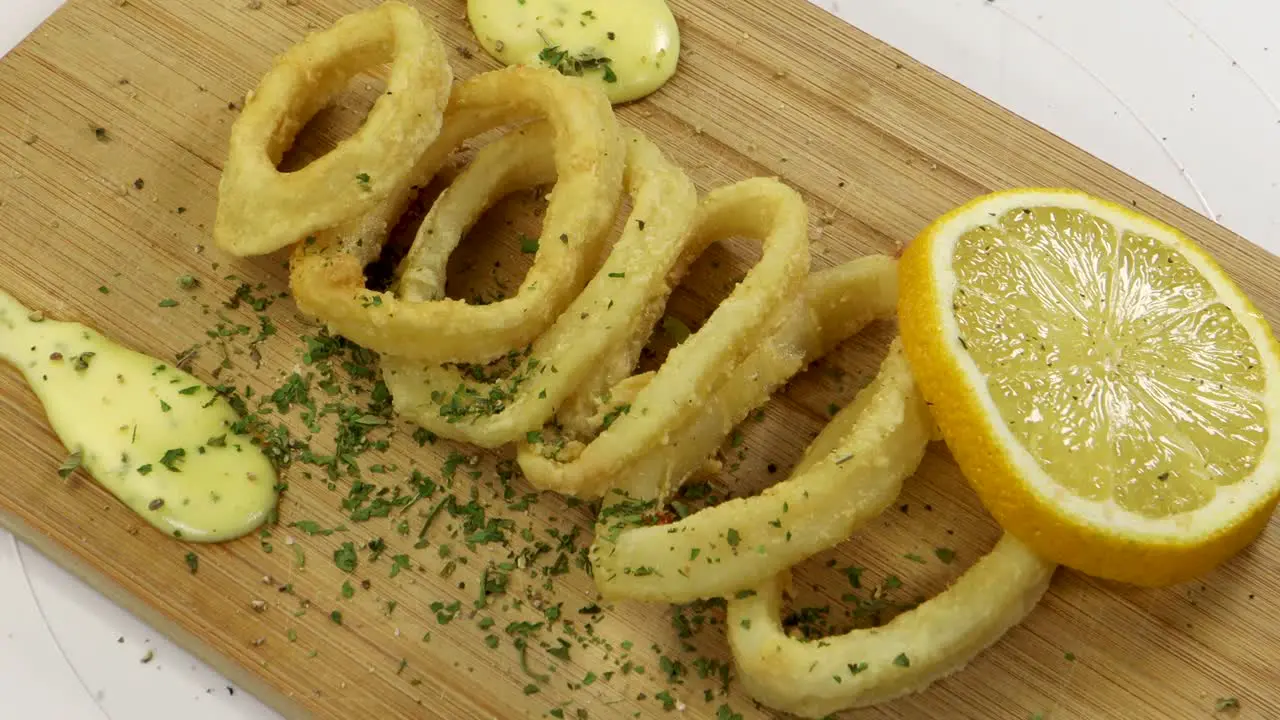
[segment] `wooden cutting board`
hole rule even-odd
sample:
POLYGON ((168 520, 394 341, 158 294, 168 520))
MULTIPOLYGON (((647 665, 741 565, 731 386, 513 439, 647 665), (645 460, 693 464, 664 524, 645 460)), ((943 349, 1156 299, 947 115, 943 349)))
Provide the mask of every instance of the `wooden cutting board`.
MULTIPOLYGON (((458 538, 463 518, 439 517, 425 549, 410 548, 431 503, 357 523, 341 507, 353 481, 298 462, 283 473, 290 486, 269 536, 198 548, 199 572, 188 571, 185 547, 153 531, 85 477, 61 482, 54 470, 66 455, 16 371, 0 368, 0 457, 10 469, 0 487, 0 511, 4 524, 291 717, 540 717, 557 707, 568 717, 615 718, 662 715, 664 691, 692 718, 769 717, 718 671, 728 659, 716 604, 684 608, 628 603, 599 607, 573 550, 588 543, 591 511, 546 494, 524 509, 508 509, 490 455, 457 471, 453 492, 515 522, 507 548, 496 542, 469 551, 458 538), (551 548, 510 573, 507 591, 475 609, 481 572, 540 542, 551 548), (509 622, 546 622, 529 638, 528 670, 550 678, 539 686, 521 669, 509 622), (360 567, 349 577, 331 559, 343 541, 359 548, 360 567), (301 519, 349 530, 314 537, 287 525, 301 519), (391 578, 392 555, 410 555, 413 566, 391 578), (365 545, 377 537, 388 547, 376 562, 365 545), (549 576, 563 550, 569 572, 549 576), (573 638, 566 660, 557 638, 573 638)), ((242 281, 263 298, 285 291, 283 256, 237 261, 211 247, 215 188, 238 103, 276 55, 309 30, 371 3, 353 0, 73 0, 0 65, 0 287, 58 317, 82 320, 138 349, 168 359, 203 341, 194 371, 210 381, 226 350, 232 366, 220 379, 270 394, 290 372, 315 369, 301 361, 302 336, 318 333, 285 298, 264 311, 279 332, 247 352, 261 322, 249 305, 223 307, 242 281), (250 333, 212 341, 205 334, 221 321, 250 333), (175 278, 190 272, 202 282, 194 293, 175 288, 175 278)), ((1160 194, 800 0, 676 0, 685 46, 679 75, 660 94, 619 111, 686 167, 702 190, 753 175, 777 174, 804 193, 812 208, 814 266, 828 266, 870 252, 893 252, 944 210, 990 189, 1029 185, 1072 186, 1118 200, 1184 228, 1209 247, 1276 325, 1280 325, 1280 261, 1160 194)), ((1240 718, 1280 718, 1280 527, 1274 522, 1260 541, 1202 581, 1162 590, 1140 590, 1060 571, 1050 592, 1027 620, 965 670, 919 695, 849 715, 862 718, 1199 718, 1215 716, 1216 698, 1238 697, 1240 718)), ((843 628, 890 574, 903 583, 885 596, 899 603, 935 593, 990 547, 998 533, 939 445, 907 486, 898 509, 799 570, 797 609, 828 606, 830 624, 843 628), (856 602, 844 567, 865 567, 856 602), (958 552, 952 565, 936 560, 936 547, 958 552)), ((872 330, 791 385, 744 434, 713 486, 749 492, 784 476, 833 404, 846 401, 874 368, 894 330, 872 330)), ((391 448, 362 455, 363 482, 394 487, 415 467, 439 480, 450 451, 475 452, 446 442, 418 447, 406 426, 373 433, 391 448)), ((536 199, 506 202, 476 233, 500 240, 454 262, 462 282, 482 283, 494 259, 513 277, 524 262, 504 217, 529 227, 536 199)), ((670 311, 694 323, 749 261, 744 245, 730 243, 700 261, 670 311)), ((420 0, 446 39, 459 77, 494 68, 465 27, 462 2, 420 0)), ((377 89, 374 79, 356 86, 302 141, 305 157, 354 124, 377 89)), ((306 431, 294 412, 283 420, 296 438, 306 431)), ((532 489, 518 476, 509 482, 517 500, 532 489)), ((327 429, 311 440, 317 450, 333 446, 327 429)))

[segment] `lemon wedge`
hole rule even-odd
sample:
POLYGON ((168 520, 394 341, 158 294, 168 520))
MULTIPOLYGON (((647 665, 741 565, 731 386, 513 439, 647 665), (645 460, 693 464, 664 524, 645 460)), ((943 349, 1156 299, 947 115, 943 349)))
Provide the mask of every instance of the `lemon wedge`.
POLYGON ((1044 557, 1092 575, 1144 585, 1166 585, 1202 574, 1244 547, 1263 530, 1280 496, 1280 348, 1261 314, 1207 254, 1178 230, 1116 204, 1068 190, 1028 189, 996 193, 976 199, 934 222, 905 250, 900 267, 899 309, 902 338, 917 381, 961 470, 1000 524, 1044 557))

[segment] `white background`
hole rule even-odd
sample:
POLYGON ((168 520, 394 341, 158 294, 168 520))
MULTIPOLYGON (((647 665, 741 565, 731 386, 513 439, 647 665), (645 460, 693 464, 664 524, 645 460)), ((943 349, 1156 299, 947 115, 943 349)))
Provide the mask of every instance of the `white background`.
MULTIPOLYGON (((1280 253, 1277 224, 1280 220, 1280 44, 1280 3, 1252 0, 812 0, 934 68, 1219 221, 1275 253, 1280 253)), ((94 718, 260 719, 277 717, 247 694, 231 690, 222 677, 0 530, 0 715, 36 720, 94 718), (150 649, 155 657, 149 664, 139 662, 150 649)), ((58 0, 0 0, 0 54, 7 51, 58 5, 58 0)))

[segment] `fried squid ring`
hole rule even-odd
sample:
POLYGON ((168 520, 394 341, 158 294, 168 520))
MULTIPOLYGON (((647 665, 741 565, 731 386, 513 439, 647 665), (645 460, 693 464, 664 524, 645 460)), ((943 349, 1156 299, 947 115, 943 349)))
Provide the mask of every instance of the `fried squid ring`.
MULTIPOLYGON (((661 500, 651 480, 637 493, 634 480, 627 483, 633 490, 609 495, 600 516, 591 556, 596 584, 605 597, 681 603, 703 598, 731 596, 739 590, 749 589, 817 553, 837 545, 895 501, 905 478, 917 469, 929 441, 932 420, 914 382, 899 341, 895 341, 875 380, 831 420, 787 479, 754 497, 729 500, 667 525, 634 526, 656 503, 642 501, 661 500)), ((717 445, 724 434, 714 434, 717 445)), ((716 430, 726 425, 713 422, 716 430)))
POLYGON ((399 2, 386 2, 379 7, 340 18, 331 28, 310 35, 279 57, 247 98, 242 112, 231 129, 228 157, 220 180, 214 238, 218 246, 238 256, 267 254, 291 244, 308 235, 354 219, 384 200, 412 171, 417 160, 437 136, 453 78, 442 41, 414 9, 399 2), (300 170, 283 174, 276 168, 300 129, 361 70, 389 61, 392 65, 385 93, 375 102, 362 127, 331 151, 300 170))
MULTIPOLYGON (((512 372, 491 379, 455 366, 432 365, 393 356, 382 357, 383 376, 401 415, 441 436, 491 448, 513 442, 542 427, 565 402, 576 395, 591 395, 591 388, 605 390, 614 373, 600 373, 602 357, 617 358, 623 373, 629 373, 672 291, 668 280, 681 259, 685 237, 697 209, 697 193, 690 179, 639 132, 626 129, 627 162, 625 180, 634 208, 619 239, 597 274, 547 331, 534 341, 527 355, 518 356, 512 372)), ((554 180, 550 127, 540 125, 509 135, 485 147, 437 201, 431 212, 470 218, 480 215, 499 194, 554 180)), ((411 301, 442 296, 449 248, 442 243, 406 260, 400 286, 401 297, 411 301)))
MULTIPOLYGON (((605 94, 581 78, 566 77, 551 69, 513 67, 482 74, 454 87, 439 137, 420 159, 412 181, 401 185, 384 203, 359 220, 300 246, 292 260, 291 285, 299 309, 326 322, 333 331, 380 353, 427 362, 486 362, 526 345, 542 334, 580 291, 597 262, 620 201, 625 153, 616 121, 605 94), (515 296, 489 305, 471 305, 463 301, 438 298, 412 300, 365 288, 364 266, 378 256, 387 234, 418 188, 426 184, 465 140, 497 127, 538 117, 543 116, 554 133, 556 182, 544 216, 539 248, 532 266, 515 296)), ((480 213, 459 211, 485 208, 498 197, 477 202, 449 203, 431 211, 418 232, 407 267, 429 267, 423 255, 447 256, 480 213)), ((410 275, 401 280, 409 288, 420 280, 410 275)), ((495 185, 486 188, 500 196, 501 188, 495 185)))
MULTIPOLYGON (((552 427, 520 444, 517 457, 522 470, 535 487, 587 498, 601 497, 624 471, 633 467, 656 448, 678 441, 688 421, 697 414, 704 397, 734 376, 736 369, 773 329, 802 290, 809 263, 807 241, 807 208, 797 193, 774 179, 755 178, 712 191, 701 204, 685 250, 691 258, 714 241, 738 235, 762 239, 762 257, 699 330, 671 351, 662 367, 642 385, 629 404, 613 406, 604 430, 587 445, 576 442, 559 447, 552 427)), ((613 278, 622 284, 627 278, 613 278)))
MULTIPOLYGON (((733 373, 733 378, 714 391, 702 393, 695 416, 682 428, 678 440, 656 446, 610 482, 615 491, 606 496, 607 505, 629 499, 644 501, 665 498, 709 460, 735 425, 742 421, 752 409, 766 402, 772 393, 810 362, 857 332, 874 319, 893 316, 896 300, 896 264, 890 257, 879 255, 862 258, 809 276, 802 297, 794 300, 779 324, 733 373)), ((624 402, 648 382, 651 373, 630 378, 612 389, 613 403, 624 402)))
POLYGON ((861 629, 811 642, 788 636, 781 625, 782 590, 788 581, 787 573, 768 579, 751 594, 729 599, 726 626, 739 680, 751 696, 767 706, 805 717, 819 717, 848 708, 868 706, 918 691, 961 668, 1020 621, 1033 609, 1047 588, 1056 565, 1042 559, 1010 535, 1005 535, 993 550, 971 567, 946 591, 879 628, 861 629))

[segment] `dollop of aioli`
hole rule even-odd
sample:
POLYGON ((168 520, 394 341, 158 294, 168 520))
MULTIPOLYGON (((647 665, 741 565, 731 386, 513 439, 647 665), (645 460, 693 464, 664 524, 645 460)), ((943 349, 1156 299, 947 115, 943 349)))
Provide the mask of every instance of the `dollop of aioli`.
POLYGON ((526 64, 557 67, 562 73, 591 78, 600 83, 614 104, 637 99, 658 90, 674 73, 678 63, 680 39, 677 24, 665 0, 468 0, 468 19, 479 41, 489 54, 506 65, 526 64))
POLYGON ((219 542, 245 535, 261 525, 277 503, 276 474, 270 462, 248 437, 230 430, 239 417, 229 403, 199 379, 164 362, 120 346, 84 325, 43 319, 0 290, 0 357, 19 368, 43 405, 53 429, 71 454, 64 469, 83 468, 121 501, 159 530, 186 541, 219 542))

